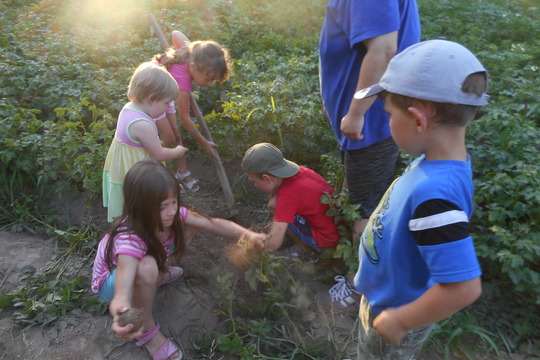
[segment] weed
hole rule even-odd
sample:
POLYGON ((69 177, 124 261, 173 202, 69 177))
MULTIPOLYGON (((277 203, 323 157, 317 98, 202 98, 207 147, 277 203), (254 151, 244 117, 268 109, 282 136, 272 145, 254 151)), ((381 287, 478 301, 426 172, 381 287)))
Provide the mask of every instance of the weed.
POLYGON ((443 352, 445 359, 449 359, 452 352, 458 354, 462 359, 471 360, 478 359, 480 354, 485 355, 486 351, 492 351, 495 355, 497 359, 501 358, 499 347, 499 336, 475 324, 473 319, 469 314, 460 312, 436 324, 427 343, 435 343, 443 352))
MULTIPOLYGON (((14 308, 13 317, 14 322, 24 327, 53 325, 60 327, 65 326, 84 310, 96 315, 102 315, 107 309, 107 305, 89 293, 89 278, 81 273, 89 266, 87 261, 80 261, 82 254, 88 253, 86 260, 90 258, 95 250, 96 240, 96 232, 88 228, 72 229, 75 231, 62 231, 46 226, 51 237, 50 242, 60 242, 62 249, 43 269, 36 269, 30 265, 23 268, 19 277, 20 286, 0 296, 0 308, 14 308)), ((33 223, 41 223, 38 219, 33 218, 33 223)))

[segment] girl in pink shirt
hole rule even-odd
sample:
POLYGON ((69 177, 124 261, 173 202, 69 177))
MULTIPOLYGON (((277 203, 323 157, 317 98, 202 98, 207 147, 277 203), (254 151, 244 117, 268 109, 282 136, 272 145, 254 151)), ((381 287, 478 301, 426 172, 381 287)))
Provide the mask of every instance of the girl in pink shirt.
MULTIPOLYGON (((218 146, 213 142, 208 140, 201 134, 191 119, 190 114, 191 91, 193 82, 202 87, 212 86, 216 81, 221 83, 228 79, 232 72, 232 65, 227 50, 214 41, 198 41, 192 42, 182 33, 174 30, 172 35, 174 47, 170 48, 166 53, 154 56, 153 60, 165 67, 176 81, 180 92, 177 98, 178 111, 182 125, 191 135, 203 147, 210 157, 214 158, 214 149, 218 146)), ((168 111, 165 119, 156 122, 160 135, 166 146, 182 145, 181 135, 177 125, 174 112, 168 111)), ((177 158, 178 170, 175 175, 189 191, 199 191, 198 180, 193 177, 187 168, 185 158, 177 158)))
POLYGON ((126 175, 123 188, 124 204, 122 216, 115 219, 109 231, 100 242, 93 267, 92 290, 104 300, 110 302, 109 311, 114 320, 111 329, 120 339, 138 339, 137 346, 144 346, 155 360, 182 359, 182 353, 178 346, 168 339, 159 331, 160 327, 155 321, 152 314, 154 300, 158 287, 179 278, 183 272, 181 268, 173 265, 183 254, 191 238, 199 231, 207 231, 216 235, 231 238, 242 237, 261 246, 267 235, 256 233, 228 220, 205 216, 180 205, 180 190, 176 178, 159 162, 153 159, 145 159, 132 166, 126 175), (143 320, 141 329, 133 331, 133 323, 122 327, 118 323, 118 316, 131 307, 143 309, 143 320))

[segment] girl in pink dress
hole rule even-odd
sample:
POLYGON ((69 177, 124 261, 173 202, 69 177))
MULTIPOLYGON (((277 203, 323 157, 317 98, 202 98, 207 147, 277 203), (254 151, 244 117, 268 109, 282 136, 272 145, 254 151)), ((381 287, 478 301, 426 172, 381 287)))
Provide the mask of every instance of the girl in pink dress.
POLYGON ((125 105, 119 115, 115 135, 108 152, 105 162, 103 173, 103 205, 108 208, 108 221, 110 222, 122 213, 123 201, 123 193, 122 189, 125 175, 131 167, 140 160, 151 157, 159 161, 167 161, 182 158, 188 149, 178 144, 173 148, 164 147, 159 137, 156 123, 154 119, 164 113, 168 108, 171 101, 178 96, 178 87, 173 77, 161 66, 150 63, 143 63, 137 68, 132 77, 129 84, 127 95, 130 102, 125 105))

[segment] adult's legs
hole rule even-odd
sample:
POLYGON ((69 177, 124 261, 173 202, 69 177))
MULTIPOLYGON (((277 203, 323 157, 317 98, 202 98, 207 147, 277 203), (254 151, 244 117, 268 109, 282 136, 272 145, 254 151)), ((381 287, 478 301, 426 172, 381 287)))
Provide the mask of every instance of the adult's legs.
POLYGON ((364 148, 355 150, 350 150, 345 152, 345 159, 346 179, 348 184, 350 204, 361 204, 359 212, 362 217, 359 221, 355 222, 353 232, 354 239, 357 239, 362 233, 366 225, 369 218, 393 180, 395 167, 398 154, 398 147, 391 137, 380 142, 364 148))

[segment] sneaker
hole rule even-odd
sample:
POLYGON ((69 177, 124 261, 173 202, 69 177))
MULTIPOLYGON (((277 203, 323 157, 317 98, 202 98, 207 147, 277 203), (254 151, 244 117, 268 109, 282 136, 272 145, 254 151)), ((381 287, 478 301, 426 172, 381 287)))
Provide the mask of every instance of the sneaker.
POLYGON ((324 292, 317 296, 320 304, 336 310, 351 310, 349 311, 357 310, 361 295, 354 287, 354 286, 347 277, 339 275, 335 276, 336 284, 331 287, 328 292, 324 292))

